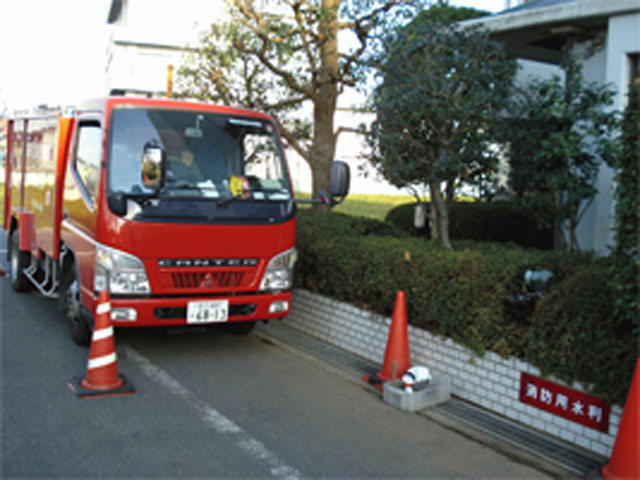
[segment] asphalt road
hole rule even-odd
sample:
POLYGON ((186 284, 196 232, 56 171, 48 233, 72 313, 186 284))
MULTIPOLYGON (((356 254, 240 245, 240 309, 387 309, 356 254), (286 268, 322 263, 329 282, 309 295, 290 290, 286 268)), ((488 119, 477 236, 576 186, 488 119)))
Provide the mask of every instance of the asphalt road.
POLYGON ((0 279, 0 316, 2 339, 1 401, 2 477, 140 477, 201 478, 240 477, 406 477, 421 478, 448 477, 541 478, 545 474, 418 415, 405 413, 383 403, 377 395, 323 368, 321 364, 257 335, 233 337, 218 329, 169 332, 164 330, 122 329, 116 331, 119 370, 129 378, 138 391, 133 395, 105 399, 81 400, 66 385, 72 375, 84 375, 89 349, 76 346, 69 337, 66 320, 53 301, 34 293, 15 294, 6 277, 0 279))

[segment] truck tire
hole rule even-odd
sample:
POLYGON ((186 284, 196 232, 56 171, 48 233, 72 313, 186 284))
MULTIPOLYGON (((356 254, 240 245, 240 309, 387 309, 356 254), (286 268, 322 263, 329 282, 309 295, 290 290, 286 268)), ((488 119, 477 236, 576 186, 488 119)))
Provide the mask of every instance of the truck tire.
POLYGON ((86 320, 81 313, 80 290, 76 272, 75 265, 71 265, 65 273, 64 287, 61 293, 63 296, 63 309, 69 321, 70 333, 71 337, 76 344, 83 346, 89 345, 91 338, 91 330, 86 320))
POLYGON ((31 284, 29 279, 24 275, 23 270, 29 266, 30 262, 30 256, 29 252, 23 252, 19 250, 19 233, 17 229, 11 234, 10 245, 10 279, 13 290, 17 292, 25 292, 30 290, 31 284))
POLYGON ((254 321, 247 322, 232 322, 226 324, 226 329, 227 333, 238 336, 242 336, 247 335, 252 332, 255 326, 256 322, 254 321))

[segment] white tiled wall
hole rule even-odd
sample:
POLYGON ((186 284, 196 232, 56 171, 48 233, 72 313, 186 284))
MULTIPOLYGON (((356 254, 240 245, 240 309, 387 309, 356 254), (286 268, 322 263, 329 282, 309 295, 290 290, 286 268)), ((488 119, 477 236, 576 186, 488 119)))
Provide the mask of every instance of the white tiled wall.
MULTIPOLYGON (((540 374, 538 369, 514 357, 505 359, 492 352, 488 352, 482 357, 449 339, 438 337, 425 330, 409 326, 409 337, 411 361, 413 365, 427 365, 436 375, 446 374, 451 378, 453 394, 470 402, 601 455, 609 456, 614 443, 622 411, 617 405, 611 409, 609 432, 605 434, 535 408, 519 401, 520 373, 525 372, 536 376, 540 374)), ((292 311, 285 321, 291 326, 376 363, 382 364, 391 319, 303 290, 295 290, 292 311)), ((580 389, 578 384, 569 387, 580 389)))

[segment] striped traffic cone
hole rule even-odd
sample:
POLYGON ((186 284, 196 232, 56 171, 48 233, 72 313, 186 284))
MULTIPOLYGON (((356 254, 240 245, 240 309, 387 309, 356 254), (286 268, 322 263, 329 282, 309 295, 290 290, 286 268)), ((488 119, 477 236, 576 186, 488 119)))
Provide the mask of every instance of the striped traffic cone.
POLYGON ((401 290, 397 292, 392 319, 385 351, 383 364, 381 370, 374 374, 366 374, 361 378, 368 383, 383 391, 383 383, 393 380, 393 377, 400 379, 407 370, 411 367, 408 334, 408 325, 406 307, 406 300, 404 291, 401 290))
POLYGON ((110 312, 109 293, 104 290, 100 292, 95 314, 94 328, 90 350, 86 376, 83 378, 74 376, 69 382, 69 387, 79 396, 83 398, 102 398, 112 396, 130 394, 135 392, 135 388, 129 383, 124 375, 118 373, 117 360, 113 335, 113 329, 110 319, 110 312))
POLYGON ((397 292, 387 344, 385 351, 382 369, 377 373, 377 377, 382 381, 387 381, 392 380, 393 372, 393 365, 395 362, 396 378, 400 379, 411 366, 408 335, 408 326, 406 308, 405 292, 401 290, 397 292))

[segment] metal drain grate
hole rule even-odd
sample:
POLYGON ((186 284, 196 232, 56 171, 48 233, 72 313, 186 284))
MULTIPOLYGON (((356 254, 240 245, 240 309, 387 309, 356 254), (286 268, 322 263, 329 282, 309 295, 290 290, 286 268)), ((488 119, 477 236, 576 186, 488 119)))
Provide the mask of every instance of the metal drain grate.
MULTIPOLYGON (((566 443, 489 412, 458 399, 452 399, 444 404, 434 407, 438 412, 510 444, 522 450, 533 454, 578 475, 585 475, 602 466, 606 460, 588 452, 583 453, 566 443)), ((359 379, 366 373, 372 373, 379 369, 379 365, 287 326, 280 322, 272 322, 266 326, 260 326, 257 331, 322 360, 349 376, 359 379)))
POLYGON ((439 411, 461 422, 465 423, 485 433, 507 442, 523 450, 543 458, 548 461, 579 475, 584 475, 602 466, 606 459, 601 459, 582 453, 564 442, 560 441, 499 416, 486 411, 460 400, 453 399, 450 401, 435 408, 439 411))
POLYGON ((349 375, 353 374, 359 378, 365 373, 369 373, 376 370, 380 366, 344 350, 308 335, 298 330, 284 325, 280 322, 270 322, 266 327, 261 325, 258 329, 259 332, 264 333, 276 339, 293 346, 304 352, 320 359, 337 368, 341 371, 349 375))

